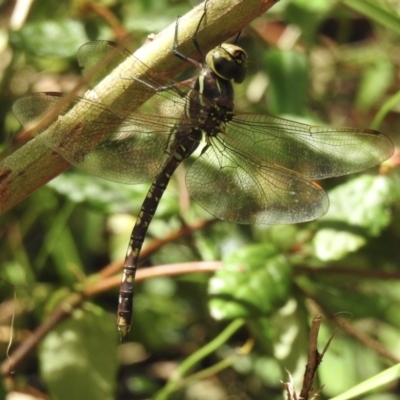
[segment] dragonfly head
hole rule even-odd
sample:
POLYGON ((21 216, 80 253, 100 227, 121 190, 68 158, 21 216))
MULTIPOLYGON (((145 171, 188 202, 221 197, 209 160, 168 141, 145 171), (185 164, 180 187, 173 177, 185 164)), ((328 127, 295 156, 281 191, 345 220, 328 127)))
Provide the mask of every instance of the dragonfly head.
POLYGON ((232 80, 236 83, 242 83, 245 78, 247 71, 247 55, 243 49, 235 45, 225 43, 207 53, 206 58, 206 63, 211 70, 222 79, 228 80, 232 80))

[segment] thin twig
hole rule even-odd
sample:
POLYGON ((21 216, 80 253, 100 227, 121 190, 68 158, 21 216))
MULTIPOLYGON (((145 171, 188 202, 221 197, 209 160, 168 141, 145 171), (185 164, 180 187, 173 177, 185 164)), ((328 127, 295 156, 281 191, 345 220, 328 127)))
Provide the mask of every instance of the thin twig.
MULTIPOLYGON (((190 273, 209 272, 213 272, 222 267, 222 261, 215 261, 207 262, 201 261, 203 262, 193 262, 162 265, 139 269, 136 275, 135 280, 136 282, 161 276, 169 276, 180 275, 190 273)), ((120 276, 113 276, 97 282, 84 289, 85 297, 91 297, 98 294, 119 286, 121 280, 120 276)))
POLYGON ((303 383, 300 394, 300 399, 308 400, 310 394, 313 390, 313 386, 318 367, 322 361, 323 357, 329 346, 334 335, 330 338, 322 353, 319 353, 318 348, 318 337, 321 321, 321 316, 317 316, 313 318, 309 336, 308 357, 304 376, 303 383))
MULTIPOLYGON (((184 226, 180 229, 174 232, 172 232, 163 238, 161 239, 154 239, 147 243, 144 249, 141 251, 140 256, 141 261, 147 258, 156 251, 160 248, 167 244, 175 241, 181 238, 189 236, 196 231, 204 229, 221 220, 217 219, 211 219, 209 220, 202 220, 189 225, 184 226)), ((123 266, 124 260, 119 260, 119 261, 111 263, 107 265, 98 273, 102 278, 106 278, 114 275, 122 270, 123 266)))
POLYGON ((400 280, 400 272, 385 271, 381 271, 369 269, 359 269, 340 267, 335 266, 333 267, 325 267, 321 268, 317 267, 296 266, 294 270, 296 275, 305 275, 310 276, 310 274, 327 275, 338 275, 360 277, 366 279, 394 280, 400 280))
POLYGON ((325 317, 333 321, 337 324, 341 326, 342 329, 362 343, 369 347, 382 356, 395 363, 400 363, 400 358, 396 356, 391 353, 380 343, 355 327, 348 321, 331 313, 324 305, 319 302, 317 298, 310 293, 306 291, 301 287, 297 286, 304 296, 312 300, 315 304, 321 311, 325 317))

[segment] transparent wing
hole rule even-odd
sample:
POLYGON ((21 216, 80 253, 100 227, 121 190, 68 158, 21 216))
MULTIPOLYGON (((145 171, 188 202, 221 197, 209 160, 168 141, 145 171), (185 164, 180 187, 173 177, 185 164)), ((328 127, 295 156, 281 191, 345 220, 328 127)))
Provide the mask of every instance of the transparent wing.
POLYGON ((372 130, 361 130, 349 128, 337 128, 318 126, 312 126, 267 115, 249 114, 240 114, 235 116, 233 120, 227 124, 226 130, 220 136, 229 150, 260 163, 261 168, 265 162, 276 164, 299 173, 309 179, 320 179, 352 173, 366 169, 378 164, 390 157, 393 152, 393 145, 390 139, 383 134, 372 130))
MULTIPOLYGON (((124 183, 138 183, 150 181, 160 172, 168 156, 168 148, 176 125, 188 130, 196 123, 185 118, 184 113, 189 88, 183 86, 179 88, 176 82, 164 78, 159 74, 153 73, 148 67, 126 50, 111 42, 101 41, 95 41, 84 44, 78 51, 78 60, 84 74, 91 76, 91 84, 95 85, 106 76, 110 75, 117 66, 128 58, 135 74, 141 77, 136 81, 135 90, 129 92, 130 101, 122 103, 115 102, 111 105, 84 99, 77 99, 68 107, 64 107, 60 114, 69 116, 59 118, 56 126, 38 136, 46 145, 60 154, 71 163, 95 175, 114 181, 124 183), (138 100, 148 99, 142 106, 133 110, 131 104, 136 104, 138 100), (80 112, 76 111, 75 106, 80 106, 80 112), (78 115, 85 115, 80 120, 78 115), (82 114, 82 106, 86 110, 82 114)), ((61 100, 60 94, 52 93, 42 93, 24 97, 16 102, 13 109, 18 119, 24 125, 56 106, 61 100)), ((122 79, 117 74, 114 79, 122 79)), ((132 77, 125 77, 128 81, 132 77)))
MULTIPOLYGON (((168 157, 168 145, 171 139, 171 133, 178 122, 181 126, 189 122, 184 120, 182 115, 184 108, 184 99, 171 99, 166 91, 161 95, 157 95, 152 98, 127 118, 120 117, 101 103, 84 99, 75 99, 73 103, 61 111, 61 118, 45 132, 41 133, 38 137, 49 147, 60 154, 71 163, 95 175, 114 181, 124 183, 140 183, 150 181, 159 173, 168 157), (79 115, 84 115, 83 121, 73 117, 77 106, 81 107, 79 115), (68 111, 68 119, 64 116, 68 111)), ((13 111, 23 126, 58 104, 62 98, 61 94, 51 93, 37 93, 20 99, 13 105, 13 111)))
POLYGON ((187 176, 187 186, 194 199, 205 209, 217 217, 240 223, 259 223, 264 224, 295 223, 314 219, 324 214, 329 206, 326 194, 312 180, 356 172, 373 166, 390 157, 393 152, 393 144, 386 136, 375 131, 354 129, 311 126, 266 115, 244 114, 235 116, 222 130, 218 136, 209 139, 210 143, 205 151, 189 170, 187 176))
POLYGON ((189 192, 202 207, 216 217, 243 224, 279 224, 294 223, 316 219, 327 212, 329 201, 324 191, 317 185, 304 179, 300 174, 269 162, 262 165, 254 156, 250 159, 224 148, 223 143, 213 138, 213 143, 194 163, 187 172, 186 181, 189 192))
MULTIPOLYGON (((85 75, 90 76, 91 86, 95 85, 106 76, 112 75, 114 69, 128 58, 136 76, 135 89, 129 92, 129 101, 122 104, 118 101, 108 104, 77 98, 70 106, 63 109, 60 115, 69 115, 59 119, 55 128, 45 134, 40 134, 39 138, 49 147, 60 154, 71 163, 91 173, 110 180, 123 183, 138 183, 150 181, 160 172, 169 155, 168 148, 174 131, 177 126, 188 132, 197 123, 186 118, 184 114, 189 88, 167 79, 161 75, 153 72, 137 58, 124 49, 111 42, 103 41, 94 41, 84 44, 78 51, 78 61, 85 75), (132 105, 143 99, 148 99, 142 106, 133 110, 132 105), (77 111, 74 119, 76 105, 86 108, 84 113, 77 111), (78 115, 85 115, 80 121, 78 115)), ((43 93, 25 97, 17 101, 14 106, 14 112, 23 125, 57 105, 61 99, 60 94, 50 93, 43 93)), ((130 77, 122 77, 116 74, 115 79, 134 79, 130 77)))
POLYGON ((78 63, 82 70, 83 76, 90 76, 90 86, 93 87, 97 85, 102 79, 108 75, 120 64, 132 55, 125 49, 120 47, 116 43, 105 41, 91 41, 83 45, 78 49, 77 56, 78 63))
MULTIPOLYGON (((145 64, 127 50, 119 46, 115 43, 106 41, 91 41, 83 45, 78 49, 77 56, 78 62, 85 77, 89 77, 90 86, 93 87, 107 76, 118 80, 122 79, 126 81, 133 80, 139 81, 144 84, 136 90, 130 91, 129 96, 134 100, 135 98, 142 99, 144 94, 154 94, 156 89, 164 88, 163 92, 159 91, 156 93, 168 93, 167 97, 176 96, 182 98, 187 94, 188 88, 173 80, 165 78, 163 75, 152 70, 145 64), (114 71, 116 67, 122 63, 128 59, 132 74, 128 73, 125 77, 114 71), (169 87, 169 91, 164 89, 169 87), (133 76, 138 77, 134 79, 133 76)), ((113 111, 118 112, 125 112, 131 108, 129 104, 119 105, 111 104, 113 111)))

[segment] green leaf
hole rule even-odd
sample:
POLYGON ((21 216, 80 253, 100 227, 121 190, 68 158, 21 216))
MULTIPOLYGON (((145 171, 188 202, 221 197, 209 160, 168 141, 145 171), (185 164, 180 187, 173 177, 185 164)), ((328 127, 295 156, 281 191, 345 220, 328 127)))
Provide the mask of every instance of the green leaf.
POLYGON ((98 307, 94 312, 75 311, 73 317, 59 325, 46 337, 42 343, 39 354, 42 376, 50 393, 50 397, 55 400, 82 400, 95 399, 110 400, 114 399, 115 381, 117 367, 116 352, 118 340, 115 326, 98 307))
POLYGON ((227 257, 224 262, 224 267, 210 280, 209 291, 211 298, 209 305, 210 311, 215 319, 230 319, 234 318, 267 315, 273 312, 286 301, 291 281, 291 268, 284 256, 280 254, 274 247, 263 245, 245 246, 227 257))
POLYGON ((287 371, 289 371, 295 382, 296 386, 301 386, 304 374, 304 365, 298 361, 305 357, 306 349, 304 345, 307 340, 309 333, 309 326, 308 321, 304 318, 307 314, 304 308, 303 300, 299 301, 291 296, 283 307, 276 311, 273 315, 250 320, 248 324, 256 338, 264 354, 273 354, 275 358, 279 363, 281 368, 281 376, 276 382, 287 378, 287 371))
POLYGON ((312 1, 304 0, 292 0, 288 5, 285 13, 287 17, 288 21, 299 26, 301 30, 303 39, 307 42, 312 43, 315 41, 316 31, 323 20, 333 6, 332 2, 328 2, 325 0, 316 0, 312 1))
MULTIPOLYGON (((376 352, 369 348, 364 347, 352 338, 341 334, 336 334, 330 344, 328 351, 325 353, 324 358, 318 369, 318 373, 320 381, 324 386, 324 390, 325 398, 331 399, 335 396, 347 390, 355 385, 359 382, 376 374, 380 370, 379 361, 379 357, 376 352)), ((319 343, 326 343, 332 335, 332 331, 322 324, 319 334, 319 343)), ((361 398, 356 399, 361 400, 361 398)))
POLYGON ((91 207, 100 211, 108 214, 125 211, 130 212, 136 212, 139 208, 146 192, 143 185, 132 186, 128 185, 124 185, 89 175, 79 171, 75 171, 72 173, 64 173, 51 181, 46 185, 68 198, 74 203, 86 203, 91 207))
POLYGON ((254 234, 255 238, 258 242, 269 243, 281 250, 281 252, 288 252, 295 245, 298 238, 299 226, 294 224, 288 225, 255 225, 253 229, 254 234))
POLYGON ((398 195, 391 180, 388 176, 378 176, 362 175, 336 188, 329 193, 330 205, 328 213, 317 221, 323 227, 316 234, 313 240, 316 255, 322 260, 340 260, 349 253, 357 250, 366 243, 368 236, 377 236, 391 221, 389 206, 398 195))
POLYGON ((344 4, 362 14, 368 18, 370 18, 383 26, 388 29, 392 29, 395 33, 400 34, 400 18, 396 10, 391 8, 387 7, 388 2, 384 3, 376 0, 343 0, 344 4))
POLYGON ((350 313, 354 319, 380 317, 384 316, 390 304, 390 300, 381 296, 382 289, 378 282, 376 285, 376 290, 374 293, 373 288, 365 289, 358 287, 355 282, 346 284, 326 285, 321 282, 317 282, 313 291, 313 294, 325 308, 334 312, 340 310, 344 310, 350 313))
POLYGON ((68 221, 76 205, 70 202, 66 202, 61 208, 52 222, 51 225, 46 233, 46 238, 43 245, 41 247, 35 260, 35 264, 37 271, 43 271, 44 268, 49 258, 52 257, 58 273, 63 282, 70 284, 74 283, 76 278, 75 276, 71 274, 71 269, 82 271, 83 269, 83 263, 81 259, 74 239, 70 229, 67 224, 68 221))
POLYGON ((21 48, 30 53, 39 56, 50 56, 54 58, 61 57, 75 57, 77 48, 88 40, 84 30, 82 23, 69 19, 62 20, 42 20, 26 24, 21 30, 10 34, 10 41, 17 47, 21 48))
POLYGON ((339 260, 345 257, 349 253, 356 251, 367 243, 367 239, 363 235, 359 235, 353 232, 326 228, 328 229, 322 229, 318 231, 313 240, 316 256, 323 261, 335 260, 339 260))
POLYGON ((392 86, 395 72, 394 66, 390 58, 382 55, 375 62, 368 65, 366 67, 363 71, 361 82, 357 95, 356 103, 358 108, 362 111, 365 112, 374 105, 380 102, 380 99, 384 96, 388 89, 392 86))
MULTIPOLYGON (((377 389, 389 383, 397 381, 400 375, 400 363, 376 375, 355 386, 349 390, 331 399, 332 400, 348 400, 358 398, 360 396, 377 389)), ((383 396, 379 395, 379 399, 383 399, 383 396)))
MULTIPOLYGON (((84 203, 95 209, 105 214, 120 213, 132 213, 136 215, 150 187, 149 183, 138 185, 127 185, 92 176, 78 169, 62 174, 48 183, 47 186, 71 200, 74 203, 84 203)), ((164 215, 166 212, 176 214, 178 209, 176 198, 168 189, 174 185, 171 183, 162 198, 157 210, 157 216, 164 215)))
POLYGON ((308 74, 309 68, 309 61, 306 55, 289 50, 282 51, 274 49, 268 52, 265 58, 266 69, 269 76, 270 82, 267 92, 267 100, 270 113, 274 115, 295 115, 304 116, 305 110, 309 78, 308 74))

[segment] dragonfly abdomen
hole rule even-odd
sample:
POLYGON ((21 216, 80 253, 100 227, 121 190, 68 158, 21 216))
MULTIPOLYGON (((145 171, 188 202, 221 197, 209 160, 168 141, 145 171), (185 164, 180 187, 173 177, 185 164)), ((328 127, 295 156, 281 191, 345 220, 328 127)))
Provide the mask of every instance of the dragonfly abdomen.
POLYGON ((140 252, 149 226, 157 209, 159 203, 172 175, 183 160, 190 156, 198 146, 201 138, 202 132, 198 129, 193 129, 188 133, 178 130, 172 147, 174 150, 172 155, 154 181, 151 186, 142 205, 140 212, 132 232, 129 245, 122 276, 119 297, 117 325, 122 341, 130 330, 132 315, 134 288, 134 281, 139 259, 140 252))

